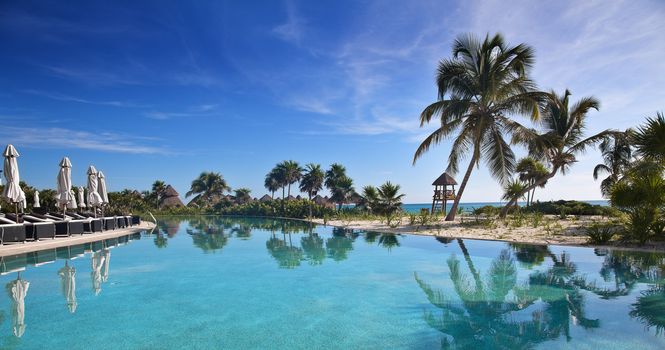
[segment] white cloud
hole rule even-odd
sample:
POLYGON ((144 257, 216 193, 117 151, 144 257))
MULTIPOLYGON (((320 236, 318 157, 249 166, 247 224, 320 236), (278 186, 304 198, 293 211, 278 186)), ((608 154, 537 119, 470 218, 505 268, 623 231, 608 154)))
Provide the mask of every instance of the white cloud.
POLYGON ((286 22, 273 28, 273 33, 282 40, 298 45, 300 44, 304 36, 304 29, 305 21, 297 15, 295 6, 292 1, 286 1, 286 8, 287 18, 286 22))
POLYGON ((125 134, 111 133, 93 133, 84 131, 53 127, 49 128, 27 127, 18 127, 4 126, 0 131, 0 136, 5 142, 14 144, 17 147, 51 148, 55 147, 62 148, 90 150, 120 153, 141 154, 174 154, 164 147, 152 145, 146 145, 147 142, 154 144, 157 139, 125 134))
POLYGON ((116 107, 137 108, 143 108, 148 106, 137 104, 132 102, 126 101, 103 101, 91 100, 68 95, 57 93, 52 93, 44 91, 28 89, 29 90, 23 90, 22 92, 38 96, 40 96, 59 101, 68 102, 74 102, 86 104, 108 106, 116 107))

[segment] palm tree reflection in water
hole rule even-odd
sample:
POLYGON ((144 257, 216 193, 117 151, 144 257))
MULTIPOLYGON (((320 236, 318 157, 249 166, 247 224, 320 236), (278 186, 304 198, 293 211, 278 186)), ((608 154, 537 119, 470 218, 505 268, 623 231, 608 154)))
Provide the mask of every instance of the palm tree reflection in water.
POLYGON ((559 256, 551 254, 553 265, 548 270, 531 274, 526 282, 518 284, 516 262, 510 250, 504 249, 492 262, 485 278, 481 277, 481 272, 476 269, 463 241, 457 240, 463 253, 470 276, 464 273, 460 260, 453 254, 447 261, 451 281, 457 298, 452 298, 447 291, 436 289, 414 273, 416 282, 426 295, 431 304, 440 310, 440 314, 430 310, 425 311, 424 318, 429 325, 445 335, 442 340, 442 348, 520 349, 532 347, 538 343, 565 336, 567 340, 571 340, 570 329, 571 322, 586 328, 596 328, 600 326, 599 320, 587 318, 584 313, 584 297, 580 291, 585 285, 584 280, 576 274, 576 269, 566 254, 559 256))

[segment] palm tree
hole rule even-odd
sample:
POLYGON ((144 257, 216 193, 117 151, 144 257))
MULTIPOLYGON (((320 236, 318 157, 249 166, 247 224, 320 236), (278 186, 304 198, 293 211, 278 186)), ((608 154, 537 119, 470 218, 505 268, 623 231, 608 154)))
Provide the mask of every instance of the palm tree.
POLYGON ((516 199, 535 188, 540 186, 560 172, 565 175, 571 165, 576 162, 576 155, 585 151, 587 147, 596 143, 616 132, 607 130, 583 139, 587 114, 592 109, 599 110, 599 101, 593 97, 584 97, 569 108, 570 93, 567 89, 561 97, 553 91, 548 94, 542 114, 540 123, 543 129, 541 135, 535 130, 521 130, 513 135, 513 142, 526 144, 532 157, 545 160, 551 169, 549 173, 525 187, 518 196, 510 200, 501 211, 500 217, 505 217, 510 207, 514 206, 516 199))
POLYGON ((485 160, 493 177, 503 183, 507 181, 515 168, 515 156, 509 145, 504 139, 504 135, 523 131, 526 127, 507 117, 512 114, 530 115, 533 120, 538 118, 538 102, 544 97, 543 93, 535 91, 535 85, 527 74, 534 61, 533 49, 524 44, 509 47, 500 33, 492 37, 486 36, 483 42, 471 35, 457 37, 453 45, 452 58, 440 61, 437 72, 436 81, 438 89, 438 100, 425 108, 420 117, 421 128, 435 117, 439 118, 441 125, 422 142, 414 154, 413 163, 434 145, 439 143, 456 133, 448 160, 447 172, 454 174, 459 171, 459 163, 463 157, 470 155, 470 161, 446 221, 454 220, 462 196, 474 167, 478 165, 481 159, 485 160))
POLYGON ((596 165, 593 171, 593 177, 596 181, 601 173, 606 173, 610 175, 601 181, 601 191, 603 196, 608 197, 612 186, 621 178, 626 169, 630 167, 632 158, 632 152, 629 137, 631 131, 629 130, 626 132, 618 132, 603 139, 599 145, 600 150, 603 158, 603 163, 596 165))
POLYGON ((251 195, 250 197, 251 190, 247 188, 240 188, 235 190, 235 199, 238 204, 244 204, 250 201, 251 199, 251 195))
POLYGON ((337 179, 335 186, 331 191, 331 201, 338 204, 338 210, 341 210, 343 204, 348 202, 353 195, 355 194, 355 190, 353 186, 353 182, 351 178, 345 176, 344 178, 337 179))
POLYGON ((527 185, 522 181, 518 179, 510 181, 504 185, 504 193, 501 199, 508 201, 513 200, 514 198, 518 199, 514 201, 514 206, 516 210, 518 207, 517 200, 525 198, 524 191, 527 185))
POLYGON ((302 177, 300 184, 300 191, 307 193, 310 201, 323 187, 323 184, 325 175, 320 165, 311 163, 306 165, 305 172, 302 177))
POLYGON ((646 124, 638 127, 636 131, 630 133, 630 140, 636 148, 636 153, 640 156, 648 160, 663 162, 665 162, 665 116, 660 112, 658 112, 655 118, 647 118, 646 124))
POLYGON ((202 172, 197 179, 193 180, 190 189, 186 194, 186 198, 192 195, 199 195, 202 200, 209 202, 216 196, 220 197, 227 191, 231 190, 226 181, 220 173, 210 172, 202 172))
POLYGON ((271 192, 271 198, 274 199, 274 194, 280 187, 280 185, 275 172, 271 171, 266 175, 264 183, 264 187, 269 191, 271 192))
MULTIPOLYGON (((527 184, 531 184, 540 178, 548 174, 549 170, 540 162, 536 160, 531 157, 526 157, 517 162, 516 169, 515 169, 519 176, 519 180, 527 184)), ((528 192, 527 193, 527 207, 532 203, 535 193, 535 188, 528 192)), ((539 187, 544 187, 545 183, 544 183, 539 187)))
POLYGON ((288 186, 288 194, 290 197, 290 191, 291 185, 301 180, 303 170, 296 161, 288 160, 281 163, 277 165, 279 171, 283 176, 284 183, 288 186))
POLYGON ((352 180, 346 175, 346 168, 342 165, 338 163, 333 163, 328 171, 326 171, 324 185, 330 191, 333 202, 339 203, 339 209, 341 209, 343 202, 349 198, 355 191, 352 184, 352 180), (338 201, 342 199, 342 202, 338 201))
POLYGON ((377 191, 378 192, 379 206, 381 212, 385 215, 392 215, 397 211, 401 209, 402 199, 405 195, 403 194, 399 194, 400 186, 392 183, 388 181, 379 187, 377 191))
POLYGON ((285 169, 284 167, 280 167, 280 164, 277 164, 266 176, 266 182, 267 178, 271 178, 274 182, 279 190, 280 187, 282 190, 282 200, 284 200, 286 196, 286 192, 285 194, 287 183, 285 169))
POLYGON ((159 204, 166 190, 167 186, 165 182, 160 180, 156 180, 152 185, 152 189, 150 193, 150 198, 154 201, 156 205, 160 205, 159 204))
POLYGON ((325 175, 319 164, 310 163, 306 165, 305 172, 300 183, 300 191, 308 193, 309 205, 309 217, 312 217, 312 198, 323 188, 323 184, 325 175))
POLYGON ((371 213, 376 210, 378 205, 379 199, 379 194, 377 188, 371 185, 363 186, 363 190, 361 196, 362 199, 361 204, 363 207, 371 213))

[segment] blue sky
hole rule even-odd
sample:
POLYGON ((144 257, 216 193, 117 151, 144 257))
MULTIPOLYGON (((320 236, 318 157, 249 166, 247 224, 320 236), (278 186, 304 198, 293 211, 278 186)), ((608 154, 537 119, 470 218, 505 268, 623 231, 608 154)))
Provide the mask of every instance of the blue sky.
MULTIPOLYGON (((334 161, 345 164, 357 187, 389 180, 401 184, 408 203, 431 200, 431 182, 445 167, 450 144, 444 142, 411 167, 413 151, 430 128, 419 129, 418 113, 437 96, 433 76, 438 60, 450 56, 451 41, 460 33, 502 32, 511 43, 527 42, 537 50, 533 77, 542 89, 571 89, 576 98, 592 94, 601 100, 601 111, 591 113, 588 132, 633 126, 665 107, 665 1, 481 1, 268 1, 262 2, 174 1, 3 1, 0 5, 0 123, 0 144, 13 143, 20 152, 21 178, 40 188, 55 187, 59 159, 66 155, 72 159, 74 184, 84 184, 86 167, 91 164, 105 172, 111 191, 126 188, 147 189, 156 178, 172 184, 184 195, 192 179, 205 170, 221 172, 232 187, 250 187, 256 197, 264 194, 263 176, 276 163, 284 159, 321 163, 325 168, 334 161)), ((536 197, 542 199, 599 199, 600 192, 590 173, 600 157, 594 150, 582 156, 568 175, 554 179, 536 197)), ((473 174, 463 201, 497 201, 502 192, 483 166, 473 174)))

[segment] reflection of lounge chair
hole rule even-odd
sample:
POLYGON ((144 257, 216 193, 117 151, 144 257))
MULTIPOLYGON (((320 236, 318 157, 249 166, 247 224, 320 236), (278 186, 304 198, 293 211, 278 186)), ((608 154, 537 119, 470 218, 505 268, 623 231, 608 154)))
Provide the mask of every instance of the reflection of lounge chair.
POLYGON ((85 254, 85 244, 81 244, 77 245, 64 247, 60 247, 56 248, 56 254, 58 259, 68 259, 72 260, 85 254))
MULTIPOLYGON (((26 238, 29 238, 33 240, 37 240, 45 238, 55 238, 55 223, 46 221, 27 215, 23 215, 19 220, 19 222, 23 222, 26 227, 26 238)), ((15 222, 17 217, 13 214, 6 214, 7 219, 11 220, 15 222)))
POLYGON ((0 216, 0 244, 3 244, 13 242, 25 242, 26 238, 27 229, 25 225, 10 220, 0 216))
POLYGON ((49 250, 35 251, 37 252, 28 253, 28 263, 37 266, 38 266, 56 261, 57 254, 55 249, 47 249, 49 250))
POLYGON ((10 273, 21 271, 25 270, 25 266, 27 265, 27 258, 26 254, 21 254, 19 255, 0 257, 0 275, 4 275, 10 273))

